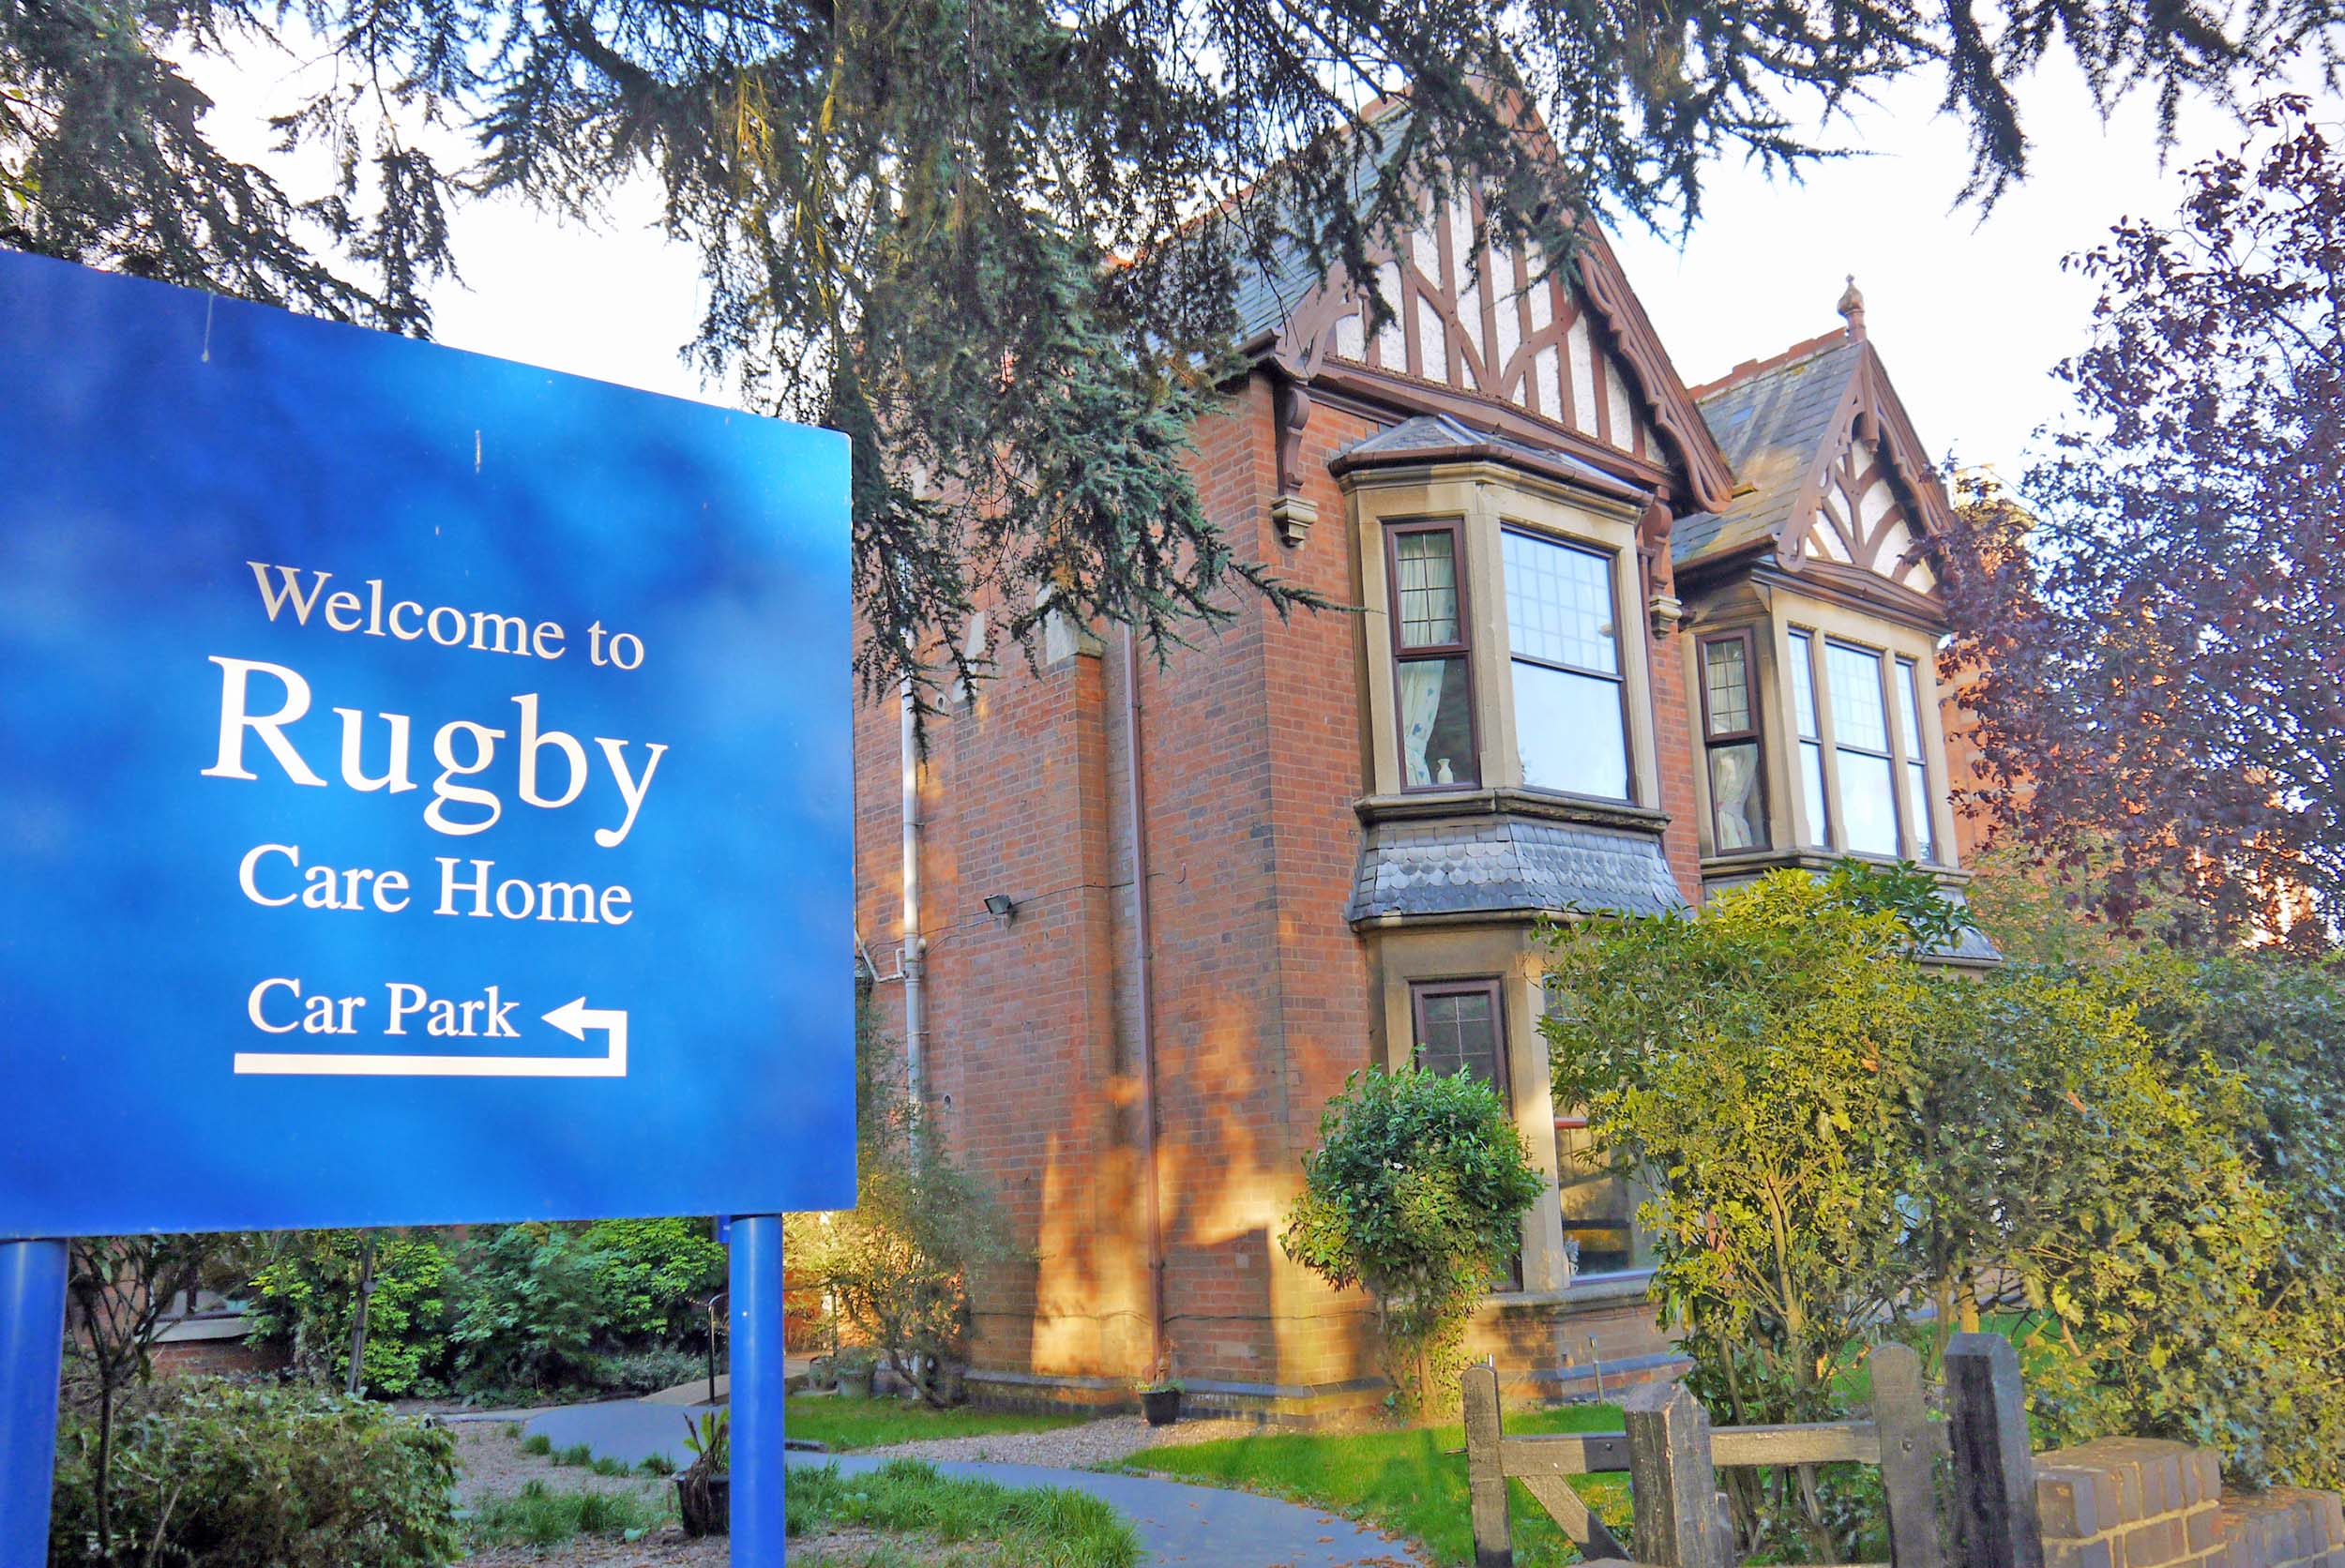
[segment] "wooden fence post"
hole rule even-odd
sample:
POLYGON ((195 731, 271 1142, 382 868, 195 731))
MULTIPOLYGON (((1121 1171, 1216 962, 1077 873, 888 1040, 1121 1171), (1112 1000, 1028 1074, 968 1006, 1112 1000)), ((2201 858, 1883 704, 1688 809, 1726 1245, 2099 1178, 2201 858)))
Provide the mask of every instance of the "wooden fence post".
POLYGON ((1960 1568, 2044 1568, 2045 1560, 2018 1353, 2001 1334, 1967 1333, 1955 1335, 1944 1357, 1950 1444, 1953 1469, 1956 1548, 1960 1568))
POLYGON ((1920 1356, 1908 1346, 1892 1342, 1876 1346, 1868 1357, 1871 1375, 1873 1418, 1878 1439, 1893 1568, 1944 1568, 1935 1485, 1935 1451, 1928 1423, 1920 1356))
POLYGON ((1699 1401, 1679 1383, 1647 1383, 1633 1390, 1623 1401, 1633 1492, 1636 1561, 1664 1568, 1731 1568, 1726 1542, 1719 1529, 1710 1422, 1699 1401))
POLYGON ((1497 1373, 1488 1364, 1468 1367, 1461 1379, 1475 1568, 1513 1568, 1506 1485, 1501 1453, 1502 1431, 1497 1373))

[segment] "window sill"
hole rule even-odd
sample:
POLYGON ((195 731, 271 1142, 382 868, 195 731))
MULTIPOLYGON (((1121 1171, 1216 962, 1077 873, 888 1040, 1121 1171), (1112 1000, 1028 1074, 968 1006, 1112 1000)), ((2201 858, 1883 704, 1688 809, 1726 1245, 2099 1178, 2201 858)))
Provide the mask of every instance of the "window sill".
POLYGON ((1659 834, 1672 819, 1667 812, 1625 803, 1608 802, 1516 787, 1482 787, 1446 790, 1432 789, 1362 797, 1354 801, 1354 812, 1367 826, 1388 822, 1505 815, 1594 824, 1659 834))
POLYGON ((1495 1311, 1524 1310, 1547 1307, 1578 1307, 1644 1299, 1654 1270, 1646 1269, 1583 1277, 1560 1289, 1495 1291, 1483 1298, 1483 1308, 1495 1311))
MULTIPOLYGON (((1848 858, 1871 866, 1888 867, 1901 864, 1897 857, 1810 846, 1799 848, 1740 851, 1728 854, 1703 856, 1700 865, 1705 879, 1755 874, 1768 870, 1793 867, 1813 871, 1827 871, 1848 858)), ((1918 868, 1948 886, 1965 885, 1973 879, 1970 871, 1940 862, 1918 863, 1918 868)))

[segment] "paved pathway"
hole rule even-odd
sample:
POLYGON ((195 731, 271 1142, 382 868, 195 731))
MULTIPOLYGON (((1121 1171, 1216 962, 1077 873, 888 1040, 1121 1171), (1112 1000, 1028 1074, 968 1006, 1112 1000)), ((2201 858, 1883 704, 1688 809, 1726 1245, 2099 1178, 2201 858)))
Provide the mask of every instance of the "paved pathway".
MULTIPOLYGON (((1133 1523, 1147 1564, 1188 1568, 1414 1568, 1420 1560, 1408 1547, 1334 1515, 1253 1495, 1128 1475, 1014 1464, 945 1463, 935 1466, 941 1473, 991 1480, 1014 1486, 1055 1485, 1087 1493, 1112 1504, 1133 1523)), ((528 1433, 546 1435, 557 1449, 583 1442, 598 1455, 635 1463, 654 1453, 665 1454, 680 1467, 690 1459, 684 1440, 688 1410, 636 1400, 548 1410, 527 1421, 528 1433)), ((882 1457, 792 1452, 790 1466, 837 1464, 845 1474, 874 1469, 887 1462, 882 1457)))

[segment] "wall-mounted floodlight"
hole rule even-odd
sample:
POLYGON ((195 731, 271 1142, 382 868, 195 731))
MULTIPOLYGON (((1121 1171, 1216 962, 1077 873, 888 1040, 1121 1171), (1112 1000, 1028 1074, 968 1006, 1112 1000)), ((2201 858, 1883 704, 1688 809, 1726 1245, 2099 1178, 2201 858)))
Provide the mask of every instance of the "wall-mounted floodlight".
POLYGON ((1013 920, 1019 908, 1018 903, 1005 894, 995 894, 987 897, 984 901, 985 910, 998 921, 1005 925, 1013 920))

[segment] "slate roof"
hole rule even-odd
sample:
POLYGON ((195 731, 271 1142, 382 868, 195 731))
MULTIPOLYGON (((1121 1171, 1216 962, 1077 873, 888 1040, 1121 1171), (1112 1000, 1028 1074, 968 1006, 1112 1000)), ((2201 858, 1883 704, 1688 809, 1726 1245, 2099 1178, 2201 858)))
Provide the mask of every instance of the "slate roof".
POLYGON ((1649 493, 1563 451, 1474 429, 1446 415, 1418 415, 1345 447, 1330 459, 1330 470, 1339 474, 1382 462, 1430 460, 1448 456, 1463 460, 1480 457, 1509 460, 1624 498, 1642 499, 1649 493))
POLYGON ((1695 393, 1697 403, 1741 486, 1747 486, 1724 513, 1698 513, 1680 520, 1672 532, 1672 558, 1678 566, 1706 556, 1734 552, 1774 536, 1789 520, 1804 484, 1821 458, 1823 444, 1837 434, 1836 418, 1863 354, 1862 343, 1836 332, 1770 362, 1744 369, 1695 393))
MULTIPOLYGON (((1312 265, 1304 246, 1283 225, 1265 258, 1240 255, 1234 264, 1237 280, 1233 302, 1239 324, 1239 342, 1246 343, 1280 330, 1292 313, 1321 282, 1324 273, 1312 265)), ((1411 113, 1402 99, 1384 106, 1367 122, 1350 126, 1336 133, 1352 141, 1372 127, 1375 134, 1354 170, 1354 210, 1363 210, 1376 198, 1389 157, 1397 151, 1411 113)))
POLYGON ((1387 822, 1375 827, 1364 847, 1347 918, 1355 923, 1382 916, 1524 912, 1610 911, 1645 914, 1668 912, 1685 908, 1655 836, 1592 825, 1500 817, 1474 822, 1387 822))

